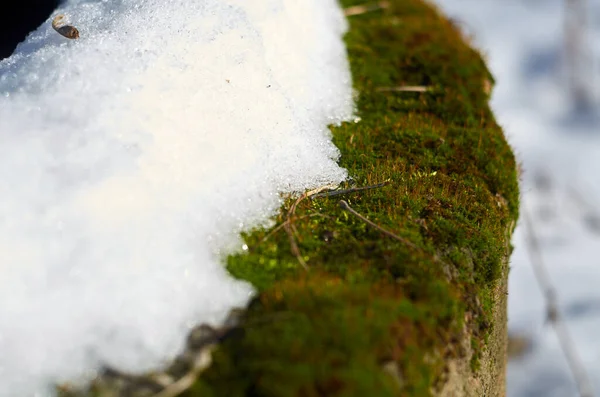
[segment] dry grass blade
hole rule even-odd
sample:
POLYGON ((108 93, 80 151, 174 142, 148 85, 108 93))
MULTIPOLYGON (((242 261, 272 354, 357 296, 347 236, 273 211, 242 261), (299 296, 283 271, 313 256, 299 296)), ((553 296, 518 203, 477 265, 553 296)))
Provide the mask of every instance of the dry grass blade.
MULTIPOLYGON (((261 239, 261 243, 266 241, 280 230, 285 227, 285 225, 289 222, 289 218, 284 221, 272 230, 264 237, 261 239)), ((304 215, 297 218, 296 219, 298 220, 307 218, 312 217, 328 217, 330 216, 324 214, 318 213, 313 213, 315 214, 304 215)))
POLYGON ((206 348, 198 355, 192 369, 182 377, 165 388, 160 392, 154 395, 153 397, 175 397, 181 394, 190 388, 194 384, 198 377, 212 362, 212 352, 214 349, 214 345, 206 348))
POLYGON ((371 3, 349 7, 344 10, 344 14, 348 17, 352 16, 359 15, 370 12, 388 8, 391 2, 388 1, 378 1, 380 2, 371 3))
POLYGON ((553 326, 557 335, 560 344, 576 383, 581 397, 594 397, 592 387, 582 362, 576 351, 575 345, 561 316, 558 307, 556 296, 556 291, 551 282, 550 277, 542 257, 540 245, 534 227, 533 223, 525 205, 523 204, 521 209, 526 233, 526 245, 531 265, 532 265, 536 279, 544 295, 547 307, 547 319, 553 326))
POLYGON ((371 221, 350 207, 348 203, 344 200, 340 200, 339 204, 341 208, 349 212, 353 215, 377 230, 390 237, 397 240, 406 245, 416 250, 420 249, 416 245, 408 240, 393 233, 385 229, 371 221))
POLYGON ((431 90, 431 87, 427 86, 398 86, 396 87, 380 87, 376 88, 377 93, 378 92, 419 92, 421 93, 426 92, 431 90))
MULTIPOLYGON (((425 252, 423 249, 417 246, 410 241, 378 225, 362 215, 355 210, 344 200, 340 200, 339 204, 341 208, 349 212, 356 217, 370 226, 374 228, 384 234, 396 240, 413 249, 418 251, 425 252)), ((430 255, 431 259, 435 262, 442 265, 445 268, 449 269, 451 266, 436 255, 425 254, 430 255)))
POLYGON ((331 185, 326 185, 310 191, 303 194, 292 204, 288 212, 287 218, 283 225, 285 230, 288 235, 292 254, 297 258, 298 262, 302 265, 305 270, 308 270, 308 267, 302 256, 297 243, 296 239, 294 235, 296 231, 294 224, 294 217, 296 209, 300 202, 305 199, 309 197, 319 193, 327 189, 334 189, 338 187, 331 185))
POLYGON ((328 197, 347 194, 353 193, 361 191, 374 189, 383 187, 387 185, 390 181, 388 180, 381 183, 374 185, 362 187, 353 188, 349 189, 332 191, 320 193, 314 195, 310 197, 312 199, 324 197, 328 197))
POLYGON ((568 188, 570 198, 572 199, 582 219, 583 223, 587 230, 596 235, 600 234, 600 213, 597 209, 593 199, 588 197, 577 189, 573 187, 568 188))

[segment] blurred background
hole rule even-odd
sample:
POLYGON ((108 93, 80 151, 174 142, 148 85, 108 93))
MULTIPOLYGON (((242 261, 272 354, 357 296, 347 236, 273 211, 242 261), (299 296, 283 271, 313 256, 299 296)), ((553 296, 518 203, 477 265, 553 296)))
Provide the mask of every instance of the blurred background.
MULTIPOLYGON (((520 164, 522 197, 520 222, 514 235, 509 288, 509 327, 511 338, 511 357, 508 370, 508 395, 514 397, 533 397, 600 396, 600 61, 600 0, 434 0, 484 55, 497 81, 491 105, 517 155, 520 164)), ((3 8, 0 26, 0 59, 10 56, 18 42, 43 22, 57 6, 59 0, 21 0, 3 8)))
POLYGON ((600 396, 600 90, 600 0, 435 0, 436 4, 459 25, 475 46, 482 51, 496 80, 491 105, 518 158, 521 175, 521 207, 520 220, 513 238, 514 249, 509 280, 509 330, 511 337, 511 358, 508 371, 508 396, 533 397, 600 396))

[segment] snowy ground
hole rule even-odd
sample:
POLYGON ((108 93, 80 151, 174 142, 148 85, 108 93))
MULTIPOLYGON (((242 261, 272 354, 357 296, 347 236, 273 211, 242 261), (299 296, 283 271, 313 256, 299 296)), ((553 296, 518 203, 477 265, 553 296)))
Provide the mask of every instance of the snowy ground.
MULTIPOLYGON (((600 395, 600 251, 600 134, 598 90, 600 49, 600 0, 587 1, 588 44, 594 63, 593 71, 585 78, 593 96, 592 111, 585 114, 573 112, 566 82, 566 55, 564 51, 564 0, 434 0, 446 13, 457 20, 483 52, 497 81, 492 106, 523 166, 522 188, 522 204, 531 215, 542 246, 542 254, 558 295, 558 300, 577 350, 592 381, 595 395, 600 395)), ((514 397, 564 397, 577 395, 576 387, 552 327, 545 325, 545 304, 533 274, 526 251, 523 225, 519 224, 514 237, 515 251, 512 258, 509 289, 509 328, 511 332, 530 336, 533 340, 531 351, 522 358, 509 364, 508 379, 508 395, 514 397)))
POLYGON ((19 46, 14 55, 0 62, 0 397, 42 395, 51 383, 92 374, 102 362, 122 370, 140 371, 156 366, 177 354, 191 325, 221 321, 231 307, 245 304, 253 292, 249 285, 234 280, 223 270, 222 261, 226 255, 243 248, 238 232, 266 223, 280 205, 280 194, 342 181, 347 173, 336 164, 338 152, 331 142, 327 126, 352 117, 351 78, 342 37, 347 25, 336 0, 119 0, 113 1, 67 0, 60 10, 80 32, 80 39, 70 41, 54 32, 48 21, 19 46))

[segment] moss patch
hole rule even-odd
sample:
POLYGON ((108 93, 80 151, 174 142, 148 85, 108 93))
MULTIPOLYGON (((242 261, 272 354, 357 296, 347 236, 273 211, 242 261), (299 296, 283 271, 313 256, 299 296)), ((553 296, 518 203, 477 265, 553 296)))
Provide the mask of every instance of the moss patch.
MULTIPOLYGON (((390 180, 386 186, 341 197, 370 220, 415 244, 416 249, 377 231, 339 207, 340 196, 301 201, 294 220, 299 251, 311 270, 305 271, 294 256, 285 230, 257 230, 244 236, 249 252, 228 258, 228 269, 234 276, 253 282, 260 294, 249 307, 240 333, 224 342, 214 355, 214 363, 184 396, 278 396, 427 396, 443 384, 446 359, 466 354, 459 341, 466 326, 475 351, 472 368, 477 368, 477 356, 490 332, 493 289, 501 276, 507 238, 505 231, 518 215, 518 191, 515 159, 488 106, 490 75, 479 54, 468 46, 455 27, 430 6, 419 0, 394 0, 389 9, 352 17, 346 40, 358 99, 359 123, 347 123, 332 129, 334 141, 342 153, 341 165, 346 168, 357 186, 367 186, 390 180), (380 91, 384 88, 404 85, 425 85, 432 88, 426 93, 380 91), (391 366, 398 369, 396 376, 386 369, 391 366)), ((285 222, 291 198, 278 218, 278 224, 285 222)), ((363 2, 347 0, 342 5, 349 6, 363 2)))

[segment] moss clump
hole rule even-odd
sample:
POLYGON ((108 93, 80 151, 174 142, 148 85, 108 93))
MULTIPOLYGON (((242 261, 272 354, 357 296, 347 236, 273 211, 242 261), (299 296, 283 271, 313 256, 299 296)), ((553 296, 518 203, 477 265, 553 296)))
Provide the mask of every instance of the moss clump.
MULTIPOLYGON (((468 46, 454 26, 421 0, 394 0, 389 9, 353 17, 346 39, 356 89, 360 92, 358 107, 362 121, 332 128, 334 142, 342 152, 341 163, 360 187, 390 180, 383 188, 359 192, 344 197, 353 208, 379 225, 412 242, 416 248, 386 236, 339 208, 337 197, 301 201, 294 219, 299 249, 310 270, 305 272, 292 252, 287 234, 283 231, 257 230, 244 236, 250 252, 228 258, 228 268, 234 276, 253 282, 260 294, 249 307, 240 333, 224 342, 214 355, 214 363, 185 395, 226 397, 251 396, 427 396, 443 383, 446 359, 467 354, 459 342, 467 328, 475 352, 473 366, 490 330, 494 290, 501 276, 509 225, 518 217, 518 190, 515 159, 489 109, 487 84, 492 79, 479 54, 468 46), (380 91, 380 87, 423 85, 432 87, 425 93, 380 91)), ((283 211, 277 222, 285 222, 287 211, 283 211)), ((363 2, 347 0, 344 7, 363 2)))

